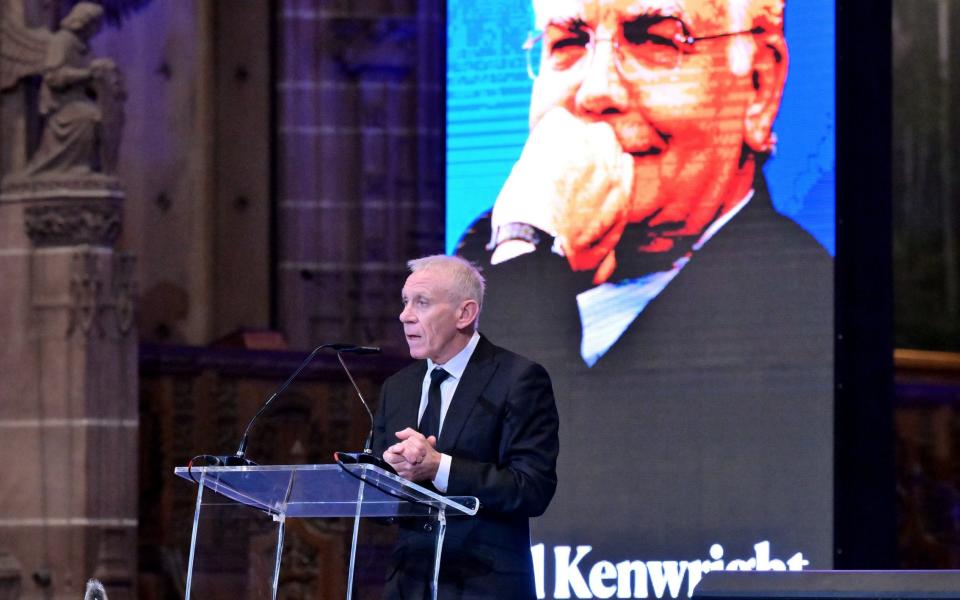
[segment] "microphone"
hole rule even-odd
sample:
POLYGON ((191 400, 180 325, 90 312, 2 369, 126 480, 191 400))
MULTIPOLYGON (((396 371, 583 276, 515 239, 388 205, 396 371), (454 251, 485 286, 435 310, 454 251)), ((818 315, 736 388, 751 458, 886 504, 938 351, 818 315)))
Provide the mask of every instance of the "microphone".
MULTIPOLYGON (((375 456, 372 451, 371 445, 375 426, 373 414, 345 363, 339 351, 336 356, 347 375, 358 397, 366 410, 370 420, 370 428, 365 439, 362 452, 344 452, 340 451, 334 452, 334 460, 342 466, 346 464, 370 464, 381 468, 396 475, 396 470, 380 457, 375 456)), ((379 347, 355 346, 346 351, 358 354, 371 354, 380 352, 379 347)))
POLYGON ((246 458, 246 453, 250 432, 255 422, 260 416, 290 385, 296 378, 311 362, 320 351, 329 349, 337 352, 337 356, 341 364, 346 371, 354 388, 370 416, 371 424, 370 434, 366 445, 369 446, 373 430, 373 416, 367 404, 342 359, 341 353, 368 354, 375 354, 380 352, 380 347, 362 346, 346 343, 332 343, 321 345, 313 349, 299 366, 269 397, 249 421, 245 429, 236 453, 232 455, 213 457, 214 465, 233 466, 247 466, 257 464, 246 458))
POLYGON ((339 351, 342 352, 357 354, 362 355, 379 354, 381 351, 380 347, 374 346, 351 346, 339 351))

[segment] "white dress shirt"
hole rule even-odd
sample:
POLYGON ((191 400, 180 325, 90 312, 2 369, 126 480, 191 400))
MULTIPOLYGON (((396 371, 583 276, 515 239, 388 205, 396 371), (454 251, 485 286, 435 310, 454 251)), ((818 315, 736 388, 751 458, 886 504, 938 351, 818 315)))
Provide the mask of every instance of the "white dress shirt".
POLYGON ((641 277, 613 283, 604 283, 580 293, 576 297, 580 316, 582 332, 580 354, 588 367, 592 367, 618 340, 652 300, 673 280, 703 246, 750 201, 754 193, 752 189, 741 201, 725 214, 713 222, 703 233, 690 251, 677 259, 668 270, 650 273, 641 277))
MULTIPOLYGON (((428 405, 428 394, 431 381, 431 373, 435 367, 441 367, 450 375, 440 383, 441 404, 438 437, 443 428, 443 424, 451 402, 468 363, 480 339, 479 333, 474 331, 472 337, 461 351, 444 364, 440 365, 436 364, 431 360, 427 358, 427 370, 422 383, 421 398, 418 414, 418 424, 422 418, 428 405)), ((437 474, 432 481, 435 488, 441 492, 446 493, 452 460, 451 456, 441 453, 441 459, 437 474)))

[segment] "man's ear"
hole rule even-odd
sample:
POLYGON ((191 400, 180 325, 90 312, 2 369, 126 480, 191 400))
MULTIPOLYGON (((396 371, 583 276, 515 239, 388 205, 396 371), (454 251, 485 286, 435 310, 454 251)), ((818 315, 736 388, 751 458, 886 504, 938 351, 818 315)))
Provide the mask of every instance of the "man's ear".
POLYGON ((751 72, 753 88, 753 96, 747 107, 744 119, 744 141, 749 148, 759 154, 769 153, 774 145, 772 127, 780 106, 788 70, 788 52, 783 32, 779 30, 760 33, 754 35, 757 46, 751 72))
POLYGON ((463 300, 460 304, 457 315, 457 329, 464 329, 470 327, 477 319, 479 312, 479 304, 474 300, 463 300))

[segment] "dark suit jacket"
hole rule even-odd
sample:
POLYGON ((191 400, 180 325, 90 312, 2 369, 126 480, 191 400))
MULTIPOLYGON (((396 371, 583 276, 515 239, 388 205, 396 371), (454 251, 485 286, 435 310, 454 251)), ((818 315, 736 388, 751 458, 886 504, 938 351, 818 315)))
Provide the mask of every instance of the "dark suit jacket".
MULTIPOLYGON (((564 416, 560 442, 567 449, 558 461, 560 486, 548 513, 534 524, 534 541, 554 545, 590 544, 594 549, 591 559, 623 560, 646 556, 697 556, 721 539, 730 554, 752 550, 731 545, 737 540, 759 541, 775 535, 778 547, 810 549, 831 538, 829 520, 821 518, 832 510, 828 476, 832 462, 833 269, 830 255, 804 229, 775 211, 761 179, 753 199, 702 248, 672 282, 644 310, 592 369, 579 356, 581 333, 575 295, 590 286, 589 276, 571 272, 564 258, 551 254, 549 240, 542 241, 537 251, 492 267, 482 245, 488 237, 481 221, 459 251, 465 258, 481 261, 488 284, 483 323, 485 333, 544 365, 553 376, 559 413, 564 416)), ((628 277, 635 261, 626 242, 618 247, 618 261, 628 277)))
MULTIPOLYGON (((558 418, 549 375, 542 366, 497 346, 482 336, 458 385, 445 418, 437 448, 452 457, 447 496, 477 496, 482 506, 474 518, 451 518, 448 522, 441 563, 440 598, 534 598, 529 526, 529 518, 543 514, 551 500, 557 486, 558 418)), ((416 428, 422 383, 426 372, 426 361, 420 361, 398 372, 384 383, 375 420, 373 451, 379 456, 396 440, 394 433, 408 427, 416 428)), ((395 551, 393 571, 387 583, 393 598, 423 598, 433 555, 433 535, 408 521, 395 551)))

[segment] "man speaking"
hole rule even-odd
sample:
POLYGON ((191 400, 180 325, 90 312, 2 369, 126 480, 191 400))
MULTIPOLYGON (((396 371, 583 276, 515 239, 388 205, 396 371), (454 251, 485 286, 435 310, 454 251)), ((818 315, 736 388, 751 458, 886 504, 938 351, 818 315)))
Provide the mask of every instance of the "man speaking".
MULTIPOLYGON (((373 447, 401 476, 449 495, 478 497, 481 507, 475 518, 449 520, 442 554, 438 595, 439 599, 535 598, 528 518, 544 513, 557 487, 558 419, 550 378, 542 366, 491 343, 476 331, 486 285, 478 270, 462 258, 438 255, 409 261, 410 274, 402 291, 403 311, 399 314, 412 357, 420 360, 384 381, 376 417, 373 447)), ((433 535, 413 527, 403 528, 387 582, 388 598, 428 598, 433 555, 433 535)))

